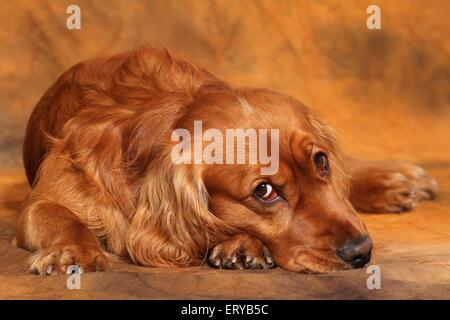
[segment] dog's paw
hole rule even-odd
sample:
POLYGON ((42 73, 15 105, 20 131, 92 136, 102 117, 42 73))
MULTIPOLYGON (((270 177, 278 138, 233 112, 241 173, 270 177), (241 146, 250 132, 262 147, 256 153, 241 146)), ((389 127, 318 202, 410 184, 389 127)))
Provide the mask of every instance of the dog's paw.
POLYGON ((412 164, 400 162, 390 162, 388 163, 380 163, 368 169, 358 177, 352 189, 351 199, 356 209, 366 212, 400 212, 412 210, 416 207, 419 201, 432 199, 436 196, 437 188, 437 182, 431 177, 420 167, 412 164))
POLYGON ((72 244, 73 245, 56 245, 40 250, 31 257, 31 264, 30 271, 37 274, 44 275, 50 275, 61 274, 71 271, 67 268, 72 265, 76 265, 80 268, 80 272, 84 272, 103 271, 108 269, 109 265, 106 257, 98 246, 84 246, 72 244))
POLYGON ((408 211, 414 209, 417 205, 418 200, 417 196, 417 192, 413 186, 411 181, 403 174, 398 172, 394 172, 386 175, 386 176, 380 179, 377 190, 372 195, 373 199, 373 206, 376 211, 387 212, 399 212, 408 211))
POLYGON ((403 174, 410 182, 414 191, 415 191, 417 200, 419 201, 424 200, 431 200, 435 198, 437 192, 438 186, 436 181, 432 177, 428 175, 424 169, 419 166, 407 163, 399 163, 399 172, 403 174))
POLYGON ((263 245, 262 241, 245 234, 240 234, 222 242, 214 247, 209 257, 210 265, 216 268, 231 269, 270 269, 275 267, 275 264, 269 249, 263 245))

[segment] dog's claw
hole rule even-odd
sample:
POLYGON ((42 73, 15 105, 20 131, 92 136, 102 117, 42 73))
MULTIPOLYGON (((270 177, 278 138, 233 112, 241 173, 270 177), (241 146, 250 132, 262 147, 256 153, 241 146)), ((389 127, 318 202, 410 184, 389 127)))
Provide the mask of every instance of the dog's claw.
POLYGON ((262 242, 247 235, 238 235, 221 243, 214 247, 210 255, 209 260, 210 264, 215 268, 232 269, 270 269, 275 267, 275 264, 268 248, 263 245, 262 242))
POLYGON ((99 247, 84 247, 77 245, 55 245, 48 248, 39 250, 35 255, 31 257, 31 263, 30 271, 41 275, 71 274, 67 266, 75 264, 79 266, 79 273, 94 271, 107 270, 108 266, 108 261, 99 247))

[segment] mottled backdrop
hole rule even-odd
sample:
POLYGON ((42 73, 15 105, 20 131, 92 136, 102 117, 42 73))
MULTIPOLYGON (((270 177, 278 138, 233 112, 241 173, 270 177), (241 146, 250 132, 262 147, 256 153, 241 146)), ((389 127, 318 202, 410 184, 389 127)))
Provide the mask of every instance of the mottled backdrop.
POLYGON ((317 112, 341 133, 344 147, 353 153, 372 158, 402 158, 422 162, 441 162, 449 159, 450 142, 449 131, 450 119, 449 54, 450 50, 448 14, 450 10, 450 1, 428 0, 365 1, 243 0, 209 1, 204 0, 130 1, 121 0, 103 1, 30 0, 0 2, 0 153, 0 167, 21 166, 21 146, 26 122, 32 109, 42 94, 62 72, 74 64, 89 57, 107 55, 149 44, 164 45, 210 70, 218 76, 236 85, 268 87, 297 97, 317 112), (382 30, 368 30, 366 26, 366 7, 373 3, 379 4, 382 12, 382 30), (74 3, 81 7, 82 29, 69 31, 66 27, 66 7, 74 3))

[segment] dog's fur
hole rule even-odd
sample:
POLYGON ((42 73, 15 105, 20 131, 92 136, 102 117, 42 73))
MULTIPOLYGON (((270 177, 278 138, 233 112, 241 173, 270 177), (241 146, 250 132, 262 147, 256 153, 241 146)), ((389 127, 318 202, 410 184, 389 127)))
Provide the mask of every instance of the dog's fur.
POLYGON ((131 259, 134 263, 147 266, 185 266, 202 264, 208 257, 213 266, 228 268, 274 267, 274 263, 290 270, 299 271, 323 272, 350 267, 336 256, 336 250, 351 240, 367 235, 367 231, 355 210, 375 212, 394 212, 412 209, 419 200, 431 198, 436 190, 436 183, 417 166, 396 162, 365 162, 348 157, 340 151, 332 130, 321 122, 301 103, 290 97, 264 89, 234 88, 201 68, 177 58, 164 49, 146 48, 132 52, 80 63, 64 73, 44 95, 32 113, 27 129, 24 147, 24 163, 32 192, 25 208, 20 215, 17 232, 17 245, 35 252, 32 262, 32 269, 42 274, 64 272, 68 265, 76 263, 86 271, 108 269, 108 262, 103 250, 131 259), (204 128, 280 128, 280 170, 273 176, 261 178, 258 165, 175 165, 170 159, 172 131, 178 127, 192 130, 193 120, 202 120, 204 128), (262 178, 279 187, 284 199, 268 206, 253 197, 253 190, 262 178), (330 177, 319 177, 310 157, 318 150, 325 152, 330 162, 330 177))

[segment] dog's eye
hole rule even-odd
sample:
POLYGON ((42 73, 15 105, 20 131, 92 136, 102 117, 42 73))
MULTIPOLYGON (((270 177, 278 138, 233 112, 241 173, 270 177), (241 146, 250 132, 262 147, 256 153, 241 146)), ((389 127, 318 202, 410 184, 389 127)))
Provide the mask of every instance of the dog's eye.
POLYGON ((254 192, 257 197, 262 200, 267 202, 271 202, 279 197, 277 192, 275 190, 270 184, 266 183, 260 183, 256 188, 254 192))
POLYGON ((319 172, 320 176, 327 176, 329 173, 330 167, 329 169, 329 164, 328 159, 325 153, 323 152, 317 152, 314 156, 313 160, 316 167, 319 172))

